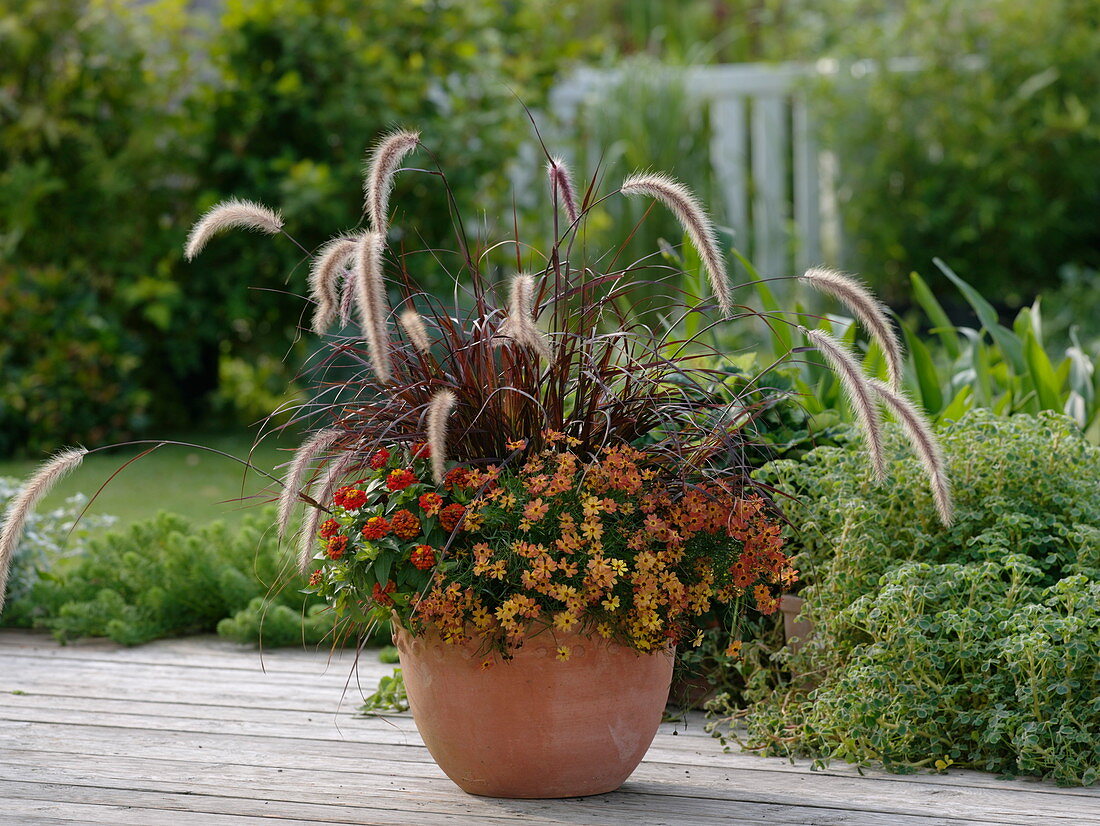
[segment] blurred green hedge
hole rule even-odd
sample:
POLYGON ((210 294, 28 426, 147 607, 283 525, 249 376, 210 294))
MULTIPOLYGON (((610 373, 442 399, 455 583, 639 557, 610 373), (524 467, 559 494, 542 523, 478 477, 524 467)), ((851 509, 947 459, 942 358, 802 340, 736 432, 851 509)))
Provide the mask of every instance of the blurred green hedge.
POLYGON ((824 143, 838 150, 843 188, 842 210, 851 247, 851 263, 893 299, 906 295, 907 275, 916 270, 947 286, 930 265, 934 255, 948 262, 963 278, 1008 306, 1030 302, 1036 293, 1059 286, 1058 268, 1071 263, 1095 267, 1100 263, 1100 226, 1095 217, 1100 185, 1100 0, 976 0, 964 4, 947 0, 837 0, 832 5, 845 26, 824 37, 823 50, 842 59, 862 61, 863 75, 838 85, 822 110, 828 133, 824 143), (899 58, 916 60, 917 70, 881 71, 899 58))
MULTIPOLYGON (((538 106, 558 69, 598 49, 599 39, 574 40, 570 21, 580 5, 474 0, 464 3, 330 0, 229 0, 215 18, 175 0, 138 7, 118 0, 13 0, 0 11, 0 328, 0 453, 49 449, 64 441, 104 442, 156 424, 167 428, 209 418, 211 394, 230 359, 235 375, 263 354, 286 353, 299 317, 306 273, 303 253, 284 240, 226 236, 192 265, 183 265, 181 249, 188 227, 201 211, 230 194, 257 199, 283 211, 288 229, 310 249, 361 221, 361 176, 365 149, 384 131, 398 124, 422 130, 435 158, 421 152, 412 165, 445 168, 456 203, 466 216, 503 212, 510 201, 505 170, 530 129, 519 101, 538 106)), ((395 248, 413 251, 455 242, 446 191, 435 174, 402 175, 393 203, 402 211, 395 248)), ((405 266, 437 285, 459 261, 410 255, 405 266)), ((289 352, 287 382, 307 352, 301 342, 289 352)))

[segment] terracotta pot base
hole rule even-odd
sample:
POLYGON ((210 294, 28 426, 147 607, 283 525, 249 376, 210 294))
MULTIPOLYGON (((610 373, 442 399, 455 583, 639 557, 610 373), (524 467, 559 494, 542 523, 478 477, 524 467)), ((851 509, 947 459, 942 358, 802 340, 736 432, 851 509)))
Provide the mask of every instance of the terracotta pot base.
POLYGON ((463 646, 444 644, 435 636, 415 637, 397 626, 394 633, 413 717, 425 743, 440 768, 463 790, 474 795, 509 798, 561 798, 600 794, 616 790, 637 767, 656 734, 669 690, 673 664, 672 650, 645 655, 599 638, 545 631, 531 637, 509 662, 496 658, 488 669, 481 667, 486 658, 476 643, 463 646), (569 646, 570 658, 563 662, 555 658, 559 646, 569 646))

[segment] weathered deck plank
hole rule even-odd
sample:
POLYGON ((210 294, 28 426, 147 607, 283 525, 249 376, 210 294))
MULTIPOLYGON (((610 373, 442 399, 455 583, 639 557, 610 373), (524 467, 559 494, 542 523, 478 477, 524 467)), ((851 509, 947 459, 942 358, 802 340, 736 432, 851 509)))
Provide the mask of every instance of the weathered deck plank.
POLYGON ((389 668, 367 653, 353 673, 354 652, 270 651, 259 653, 210 638, 166 641, 128 650, 100 641, 61 647, 40 634, 0 631, 0 824, 88 823, 154 824, 357 823, 400 824, 500 822, 620 824, 629 818, 645 824, 743 823, 929 826, 933 824, 1100 824, 1100 789, 1064 789, 1034 780, 1003 780, 979 772, 901 776, 837 765, 811 774, 808 765, 721 751, 694 717, 687 726, 666 724, 637 772, 619 792, 588 799, 560 801, 496 801, 464 795, 434 765, 408 716, 356 720, 352 714, 360 699, 389 668))

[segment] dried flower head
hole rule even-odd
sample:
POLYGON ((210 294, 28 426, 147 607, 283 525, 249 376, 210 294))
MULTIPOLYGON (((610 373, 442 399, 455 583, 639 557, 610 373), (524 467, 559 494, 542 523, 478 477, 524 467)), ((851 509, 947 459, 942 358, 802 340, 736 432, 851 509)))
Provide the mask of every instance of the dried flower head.
POLYGON ((326 429, 317 432, 300 446, 296 453, 284 480, 279 502, 277 527, 279 539, 285 536, 294 508, 301 492, 301 486, 310 465, 315 458, 329 450, 346 434, 340 429, 326 429))
POLYGON ((407 309, 399 316, 399 321, 409 340, 419 352, 426 354, 430 351, 430 341, 423 317, 413 309, 407 309))
POLYGON ((81 464, 88 451, 81 447, 61 450, 43 464, 9 503, 0 532, 0 610, 3 609, 10 564, 28 515, 40 499, 47 494, 57 482, 81 464))
POLYGON ((550 182, 552 195, 564 211, 570 223, 575 224, 578 219, 579 213, 575 191, 569 169, 561 158, 552 158, 547 165, 547 171, 550 182))
POLYGON ((345 236, 340 236, 329 241, 319 250, 311 266, 309 278, 310 294, 316 305, 312 321, 312 328, 317 335, 323 335, 336 318, 340 308, 340 280, 355 257, 356 247, 356 239, 345 236))
POLYGON ((903 428, 929 479, 936 508, 943 525, 949 527, 953 521, 953 505, 949 480, 947 476, 941 447, 931 427, 917 408, 904 394, 895 391, 889 385, 877 380, 871 380, 870 385, 888 406, 903 428))
POLYGON ((372 151, 368 163, 364 183, 366 207, 372 228, 384 237, 388 227, 388 206, 396 172, 402 159, 419 145, 420 137, 419 132, 397 130, 383 137, 372 151))
POLYGON ((647 195, 660 201, 673 212, 697 249, 708 275, 722 315, 729 316, 732 312, 732 301, 724 257, 721 252, 713 224, 692 192, 685 186, 671 177, 660 173, 639 173, 626 178, 621 187, 621 193, 628 195, 647 195))
POLYGON ((434 394, 429 405, 427 417, 427 430, 431 456, 433 478, 437 484, 443 484, 445 471, 447 440, 447 421, 457 401, 454 393, 449 390, 443 389, 434 394))
POLYGON ((389 338, 386 328, 389 311, 382 266, 382 257, 384 242, 382 234, 378 232, 364 232, 360 238, 357 249, 356 282, 356 297, 363 333, 367 343, 373 369, 379 380, 387 383, 390 379, 392 370, 389 338))
POLYGON ((872 296, 868 290, 856 279, 829 268, 811 268, 802 276, 802 280, 816 289, 839 300, 861 321, 882 350, 885 357, 891 386, 896 390, 900 387, 903 368, 903 350, 888 316, 886 308, 872 296))
POLYGON ((883 450, 881 419, 869 381, 848 349, 833 337, 821 330, 808 330, 801 326, 800 329, 831 365, 838 376, 863 430, 875 476, 880 481, 885 479, 886 474, 883 450))
POLYGON ((499 346, 511 340, 517 344, 531 349, 544 358, 549 358, 550 349, 545 337, 535 324, 533 318, 534 290, 534 279, 530 274, 516 274, 512 280, 510 288, 508 311, 506 318, 497 331, 494 344, 499 346))
POLYGON ((250 201, 232 198, 217 204, 204 214, 192 227, 185 245, 185 258, 190 261, 199 254, 213 236, 226 229, 240 227, 275 235, 283 229, 283 221, 280 214, 260 204, 250 201))

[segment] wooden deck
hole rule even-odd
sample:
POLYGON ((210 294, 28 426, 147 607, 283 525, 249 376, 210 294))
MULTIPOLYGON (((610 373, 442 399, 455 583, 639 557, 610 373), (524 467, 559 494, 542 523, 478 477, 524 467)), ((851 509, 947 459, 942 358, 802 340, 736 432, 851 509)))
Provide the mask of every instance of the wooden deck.
POLYGON ((709 824, 713 823, 930 825, 935 824, 1100 824, 1100 789, 1065 789, 1033 780, 1004 781, 978 772, 900 776, 836 765, 827 771, 811 772, 807 764, 723 752, 695 717, 685 725, 664 725, 645 761, 620 792, 591 798, 555 801, 509 801, 470 797, 454 787, 432 762, 408 716, 363 719, 353 716, 363 690, 369 693, 389 668, 367 657, 353 677, 349 653, 330 661, 325 654, 284 650, 259 653, 211 638, 165 641, 127 650, 101 641, 60 647, 42 634, 0 631, 0 824, 82 823, 190 826, 273 823, 423 824, 520 822, 543 824, 709 824))

